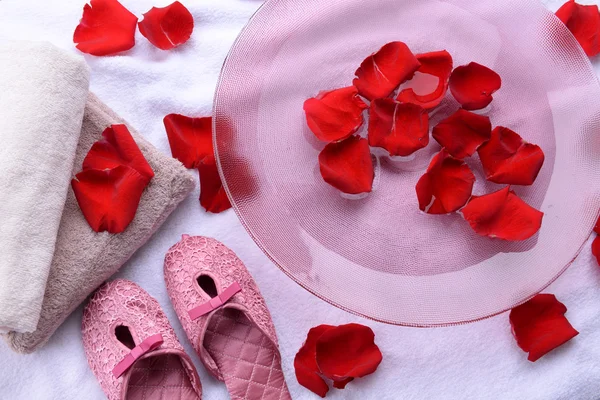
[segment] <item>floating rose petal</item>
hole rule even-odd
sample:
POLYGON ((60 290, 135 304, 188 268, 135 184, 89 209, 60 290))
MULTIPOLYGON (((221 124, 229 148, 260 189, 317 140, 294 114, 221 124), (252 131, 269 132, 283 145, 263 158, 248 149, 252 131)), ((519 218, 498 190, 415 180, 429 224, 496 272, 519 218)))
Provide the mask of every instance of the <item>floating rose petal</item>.
POLYGON ((97 232, 107 231, 111 233, 118 233, 123 232, 134 218, 142 194, 147 184, 147 179, 132 168, 124 165, 113 168, 101 170, 95 169, 88 169, 76 175, 76 178, 71 181, 75 196, 85 218, 93 230, 97 232))
POLYGON ((476 178, 467 165, 461 160, 455 159, 442 149, 432 160, 426 173, 421 177, 416 186, 416 190, 420 209, 430 214, 446 214, 454 212, 458 210, 465 205, 471 196, 473 187, 476 178))
POLYGON ((353 136, 340 142, 331 143, 326 146, 319 155, 320 172, 325 182, 336 188, 344 193, 351 194, 358 194, 371 192, 374 178, 374 170, 369 147, 367 140, 357 136, 353 136))
POLYGON ((569 0, 556 13, 557 17, 562 21, 573 34, 588 56, 592 57, 600 53, 600 13, 597 5, 580 5, 573 0, 569 0))
POLYGON ((138 24, 140 33, 150 41, 155 46, 163 50, 168 50, 176 47, 186 42, 191 36, 194 26, 194 22, 193 17, 186 7, 176 0, 172 5, 161 8, 154 7, 144 15, 144 19, 138 24))
POLYGON ((310 329, 305 342, 296 355, 294 361, 294 366, 297 379, 300 384, 320 396, 324 398, 329 389, 327 384, 320 375, 320 371, 316 359, 316 348, 317 340, 326 332, 336 327, 328 325, 320 325, 310 329))
POLYGON ((346 384, 355 378, 359 378, 374 373, 382 360, 382 355, 378 347, 374 342, 375 335, 369 327, 357 324, 347 324, 325 331, 318 339, 316 343, 316 362, 322 374, 333 380, 335 388, 344 388, 346 384))
POLYGON ((592 244, 592 253, 595 257, 599 265, 600 265, 600 236, 597 236, 594 240, 592 244))
POLYGON ((90 4, 86 4, 83 9, 83 15, 78 26, 76 28, 73 36, 73 40, 79 50, 85 53, 100 56, 113 54, 131 49, 135 44, 135 32, 137 24, 137 17, 116 0, 91 0, 90 4))
POLYGON ((397 41, 386 44, 378 51, 365 59, 355 73, 357 77, 353 80, 353 84, 361 95, 370 100, 389 96, 400 84, 410 79, 420 66, 420 63, 405 43, 397 41))
POLYGON ((479 148, 478 151, 486 177, 490 181, 495 183, 513 185, 529 185, 533 184, 544 162, 545 157, 542 150, 539 146, 525 142, 516 132, 504 127, 496 127, 492 133, 490 140, 479 148))
POLYGON ((482 236, 486 236, 511 241, 522 241, 528 239, 538 232, 541 226, 542 220, 544 214, 530 206, 521 199, 507 187, 496 192, 478 197, 474 196, 468 204, 463 208, 462 213, 475 232, 482 236))
POLYGON ((125 125, 117 124, 106 128, 102 134, 103 138, 94 143, 83 161, 83 170, 92 169, 112 169, 121 165, 125 165, 134 169, 148 181, 153 178, 154 172, 143 155, 128 129, 125 125))
POLYGON ((206 156, 213 156, 212 129, 212 117, 193 118, 177 114, 170 114, 165 117, 163 122, 165 126, 169 142, 171 148, 172 156, 182 162, 186 168, 197 168, 206 156))
POLYGON ((353 86, 319 93, 318 97, 309 99, 304 102, 304 110, 306 114, 307 123, 310 129, 318 139, 326 142, 330 142, 342 140, 350 136, 357 131, 359 127, 363 124, 363 110, 368 107, 358 95, 358 90, 353 86))
POLYGON ((456 158, 461 159, 472 156, 481 145, 490 139, 492 130, 491 123, 489 117, 470 112, 460 108, 458 111, 435 126, 432 134, 434 138, 441 146, 445 147, 449 154, 456 158))
POLYGON ((529 353, 528 360, 534 362, 549 352, 565 343, 579 334, 571 325, 564 315, 567 310, 564 304, 558 301, 554 295, 550 294, 539 294, 527 302, 513 309, 510 313, 509 318, 513 334, 520 348, 524 351, 529 353))
POLYGON ((392 99, 387 98, 385 99, 378 99, 372 102, 369 112, 369 118, 368 137, 370 146, 383 148, 389 152, 390 156, 408 156, 425 147, 429 144, 429 118, 427 112, 421 107, 417 105, 408 103, 403 104, 396 102, 392 99))
POLYGON ((448 88, 448 82, 453 66, 453 60, 451 56, 446 50, 422 54, 416 56, 421 65, 417 72, 419 73, 432 75, 438 78, 438 87, 431 93, 423 95, 417 95, 413 88, 408 88, 401 91, 397 99, 399 102, 416 104, 426 109, 431 109, 437 107, 444 98, 448 88))
POLYGON ((219 213, 231 208, 231 204, 223 187, 217 167, 214 155, 211 155, 204 158, 202 162, 198 166, 198 170, 200 178, 200 204, 208 211, 214 213, 219 213))
POLYGON ((469 65, 457 67, 450 76, 449 85, 450 89, 454 97, 462 106, 465 110, 476 110, 484 108, 490 104, 493 99, 492 94, 496 92, 501 86, 501 78, 496 72, 484 66, 472 61, 469 65))

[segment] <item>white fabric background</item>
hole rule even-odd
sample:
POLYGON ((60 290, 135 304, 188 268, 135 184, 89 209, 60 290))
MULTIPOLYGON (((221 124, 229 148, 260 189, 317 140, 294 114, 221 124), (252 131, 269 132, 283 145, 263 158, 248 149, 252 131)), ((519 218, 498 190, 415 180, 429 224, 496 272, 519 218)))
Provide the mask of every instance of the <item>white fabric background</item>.
MULTIPOLYGON (((183 233, 212 236, 227 244, 243 259, 259 285, 271 310, 280 340, 284 371, 294 399, 317 399, 315 395, 297 384, 293 370, 293 359, 309 328, 322 323, 335 324, 357 322, 371 326, 384 356, 382 365, 372 376, 353 382, 343 391, 332 389, 327 399, 451 399, 588 400, 600 398, 600 270, 592 256, 589 244, 575 263, 548 291, 556 294, 569 308, 567 316, 580 333, 574 340, 535 363, 528 362, 511 335, 507 314, 464 326, 433 329, 404 328, 375 323, 343 312, 309 294, 289 279, 267 259, 249 237, 231 210, 219 215, 207 214, 198 206, 198 190, 179 207, 149 243, 138 252, 117 276, 136 281, 161 303, 182 342, 197 364, 206 400, 228 399, 224 385, 207 375, 194 354, 170 305, 162 276, 163 258, 166 251, 183 233)), ((180 49, 164 52, 153 47, 137 32, 137 46, 125 54, 113 57, 86 57, 92 69, 91 88, 100 98, 131 123, 162 151, 170 154, 162 119, 168 113, 202 116, 210 114, 213 94, 222 62, 240 30, 261 3, 253 0, 181 0, 195 16, 196 27, 191 41, 180 49)), ((103 399, 103 393, 87 364, 83 351, 80 332, 81 307, 61 327, 46 347, 34 354, 25 356, 12 353, 4 343, 0 344, 0 399, 103 399)), ((85 0, 0 0, 0 37, 45 40, 76 53, 71 39, 85 0)), ((154 6, 166 6, 172 0, 121 0, 138 17, 154 6)), ((544 0, 555 11, 564 0, 544 0)))

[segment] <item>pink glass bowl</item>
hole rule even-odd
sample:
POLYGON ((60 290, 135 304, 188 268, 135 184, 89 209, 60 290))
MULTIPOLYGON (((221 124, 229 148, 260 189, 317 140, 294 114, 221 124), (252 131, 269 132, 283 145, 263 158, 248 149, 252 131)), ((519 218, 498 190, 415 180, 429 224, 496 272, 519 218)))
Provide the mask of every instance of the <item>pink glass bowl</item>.
MULTIPOLYGON (((409 326, 439 326, 479 320, 510 309, 543 290, 570 265, 588 238, 600 210, 600 87, 587 57, 563 24, 536 0, 327 0, 270 0, 263 5, 237 39, 223 67, 214 105, 215 147, 224 184, 238 216, 257 244, 285 273, 310 292, 343 309, 378 321, 409 326), (415 53, 446 49, 453 55, 456 66, 475 61, 495 69, 504 81, 488 112, 493 124, 509 127, 543 148, 547 160, 533 187, 512 187, 522 198, 545 213, 542 230, 527 242, 511 243, 477 236, 459 214, 432 217, 419 211, 414 187, 439 145, 434 141, 411 159, 391 163, 384 159, 378 165, 374 192, 362 200, 347 200, 321 179, 318 168, 318 155, 323 146, 307 128, 302 107, 304 100, 324 90, 351 85, 355 70, 364 58, 389 41, 405 41, 415 53)), ((484 194, 501 187, 485 181, 476 156, 469 161, 478 179, 473 193, 484 194)), ((432 124, 459 108, 450 94, 432 118, 432 124)))

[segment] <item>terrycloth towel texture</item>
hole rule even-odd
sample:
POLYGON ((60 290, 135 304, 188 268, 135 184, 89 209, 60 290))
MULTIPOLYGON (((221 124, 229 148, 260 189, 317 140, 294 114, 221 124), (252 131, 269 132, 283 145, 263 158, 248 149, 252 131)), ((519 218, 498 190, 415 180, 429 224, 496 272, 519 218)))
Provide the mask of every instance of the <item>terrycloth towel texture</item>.
POLYGON ((69 54, 49 43, 42 42, 8 41, 0 44, 0 281, 0 333, 11 331, 32 332, 37 326, 61 217, 71 177, 70 173, 81 128, 83 114, 89 86, 89 70, 83 58, 69 54))
MULTIPOLYGON (((112 275, 126 262, 139 247, 143 245, 194 187, 194 177, 177 161, 162 154, 129 126, 130 131, 155 173, 155 177, 151 181, 142 196, 135 218, 123 233, 115 235, 107 232, 99 233, 92 231, 80 210, 72 190, 69 190, 58 235, 55 253, 43 303, 41 317, 34 333, 21 333, 11 332, 6 337, 12 348, 16 351, 24 353, 32 352, 44 344, 66 318, 91 292, 112 275)), ((107 126, 125 122, 91 93, 85 109, 81 134, 72 171, 73 176, 81 170, 82 161, 94 142, 100 138, 103 131, 107 126)))
MULTIPOLYGON (((173 326, 182 344, 197 366, 203 386, 204 400, 225 400, 229 398, 226 388, 207 373, 189 343, 169 300, 162 273, 165 252, 185 234, 214 237, 228 246, 242 259, 256 281, 271 312, 279 340, 284 374, 294 400, 318 400, 317 396, 300 386, 294 377, 293 360, 309 329, 318 324, 362 323, 373 327, 384 361, 373 375, 351 382, 345 390, 331 389, 326 400, 598 400, 600 391, 600 269, 591 254, 589 241, 577 261, 547 291, 554 294, 570 308, 566 316, 581 333, 566 345, 534 363, 518 348, 511 334, 507 313, 469 325, 435 329, 421 329, 390 326, 363 319, 337 309, 305 291, 278 270, 251 240, 232 210, 217 215, 206 213, 198 206, 198 188, 186 198, 150 241, 133 256, 116 276, 135 281, 158 300, 173 326)), ((92 69, 91 90, 141 131, 149 141, 167 155, 170 151, 161 118, 172 112, 201 116, 210 114, 215 87, 223 60, 240 30, 262 2, 252 0, 180 0, 193 14, 197 25, 189 42, 173 51, 159 51, 137 32, 135 48, 125 54, 113 57, 86 57, 92 69)), ((45 347, 26 357, 14 353, 0 342, 0 399, 19 400, 99 400, 107 398, 87 364, 81 340, 81 311, 79 307, 56 332, 45 347)), ((44 38, 76 54, 71 38, 80 17, 84 0, 0 0, 0 38, 22 36, 33 39, 44 38)), ((153 6, 165 6, 173 0, 121 0, 123 4, 139 17, 153 6)), ((555 11, 565 0, 545 0, 555 11)), ((378 1, 364 1, 367 8, 378 1)))

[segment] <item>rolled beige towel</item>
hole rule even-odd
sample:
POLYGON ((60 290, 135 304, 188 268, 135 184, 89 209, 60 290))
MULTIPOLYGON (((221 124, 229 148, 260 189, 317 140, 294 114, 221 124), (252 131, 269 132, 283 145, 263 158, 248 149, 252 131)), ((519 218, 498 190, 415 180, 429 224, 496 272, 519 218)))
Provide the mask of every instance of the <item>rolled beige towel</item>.
MULTIPOLYGON (((94 232, 84 218, 69 182, 75 174, 81 170, 82 161, 94 142, 100 139, 105 128, 113 124, 127 124, 87 89, 87 68, 77 60, 79 68, 67 68, 70 79, 49 78, 42 73, 28 75, 23 79, 31 79, 30 85, 22 88, 36 88, 38 96, 53 98, 57 106, 49 110, 37 110, 36 119, 54 117, 57 121, 46 121, 47 134, 57 135, 51 140, 61 142, 62 166, 46 163, 43 155, 24 157, 23 168, 36 171, 50 179, 55 175, 61 175, 61 186, 56 190, 62 193, 62 203, 52 201, 53 218, 48 218, 49 198, 39 197, 26 205, 36 212, 30 216, 28 211, 24 216, 31 219, 31 229, 15 228, 17 232, 0 231, 4 237, 18 233, 13 242, 19 241, 23 254, 14 253, 23 258, 7 260, 5 253, 0 257, 1 267, 10 268, 8 280, 0 274, 0 318, 5 313, 21 324, 3 336, 15 352, 29 353, 44 345, 66 318, 95 289, 118 270, 157 230, 176 207, 194 189, 195 177, 186 170, 180 162, 160 152, 148 142, 132 127, 127 126, 155 174, 142 195, 135 217, 123 233, 94 232), (23 263, 41 250, 44 246, 51 247, 45 272, 23 263), (23 298, 19 292, 25 287, 35 289, 35 293, 27 295, 30 307, 26 310, 16 307, 23 298), (26 325, 18 314, 28 316, 26 325), (73 96, 72 103, 65 100, 65 96, 73 96), (28 282, 34 274, 36 282, 28 282), (72 128, 58 128, 61 124, 72 128), (75 92, 73 85, 82 89, 75 92), (75 107, 79 101, 81 110, 75 107), (54 217, 56 226, 50 223, 54 217), (73 109, 65 109, 69 104, 73 109), (35 299, 36 307, 31 307, 35 299)), ((42 70, 63 59, 74 60, 55 47, 48 51, 45 44, 36 44, 29 49, 42 70), (43 62, 38 59, 40 52, 50 55, 43 62)), ((24 173, 22 178, 12 176, 11 180, 0 177, 2 183, 18 191, 20 186, 28 183, 30 178, 24 173)), ((35 111, 29 102, 15 104, 15 109, 25 107, 28 114, 35 111)), ((17 214, 16 226, 27 221, 17 214)), ((0 50, 0 60, 9 58, 0 50)), ((0 191, 4 192, 5 187, 0 186, 0 191)), ((49 196, 60 195, 53 192, 49 196)))
MULTIPOLYGON (((195 178, 176 160, 163 154, 141 137, 137 131, 128 125, 129 129, 155 174, 142 196, 135 218, 125 231, 119 234, 99 233, 92 231, 82 214, 71 189, 69 190, 57 238, 56 248, 43 302, 41 316, 36 330, 32 333, 20 333, 12 332, 6 335, 7 342, 16 352, 29 353, 44 345, 50 337, 75 308, 85 300, 87 296, 120 268, 151 236, 162 224, 179 203, 194 189, 195 178)), ((106 127, 112 124, 126 123, 91 93, 85 109, 80 139, 72 172, 73 176, 81 170, 81 163, 94 142, 101 138, 101 134, 106 127)))

